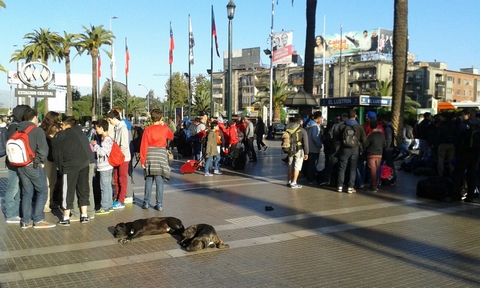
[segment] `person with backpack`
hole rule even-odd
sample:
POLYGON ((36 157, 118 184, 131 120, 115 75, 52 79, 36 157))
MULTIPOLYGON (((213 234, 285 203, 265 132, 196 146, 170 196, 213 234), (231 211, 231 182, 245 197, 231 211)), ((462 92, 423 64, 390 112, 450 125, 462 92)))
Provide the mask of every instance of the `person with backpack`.
MULTIPOLYGON (((5 215, 6 223, 15 224, 19 224, 21 220, 20 215, 20 201, 21 197, 20 188, 20 181, 17 173, 18 167, 11 165, 9 161, 8 156, 6 156, 5 161, 6 166, 8 170, 8 174, 7 185, 5 193, 4 201, 5 209, 5 215)), ((27 105, 19 105, 14 108, 12 112, 12 116, 13 120, 7 128, 6 139, 10 139, 17 129, 19 123, 23 121, 23 115, 26 109, 31 107, 27 105)))
POLYGON ((115 196, 116 199, 113 204, 113 210, 121 209, 125 208, 125 198, 127 194, 128 186, 128 179, 129 167, 131 158, 130 149, 130 138, 127 126, 124 121, 121 120, 119 112, 115 110, 111 110, 107 115, 107 119, 110 125, 112 125, 115 127, 114 131, 114 138, 115 142, 119 145, 125 157, 125 162, 119 166, 114 168, 114 174, 115 196))
POLYGON ((347 193, 355 193, 356 191, 354 187, 357 169, 358 160, 361 147, 366 139, 365 132, 362 125, 359 124, 356 119, 357 115, 356 110, 352 109, 349 112, 349 119, 340 125, 337 137, 340 142, 339 157, 339 167, 337 185, 337 192, 343 192, 346 168, 349 167, 349 178, 346 183, 347 193))
POLYGON ((90 143, 93 146, 97 156, 97 170, 100 175, 100 186, 101 194, 100 209, 96 210, 94 214, 107 214, 113 211, 113 202, 112 198, 113 194, 111 182, 112 182, 113 168, 110 164, 108 160, 109 156, 111 153, 114 142, 113 138, 108 135, 108 127, 109 123, 103 119, 98 121, 95 125, 96 134, 101 137, 101 144, 95 140, 93 138, 90 143))
POLYGON ((463 124, 460 131, 459 148, 457 152, 457 162, 453 172, 452 181, 453 181, 454 189, 451 197, 452 201, 461 201, 463 196, 461 192, 464 181, 464 175, 467 183, 467 195, 463 202, 474 202, 474 194, 477 184, 476 173, 480 157, 480 122, 476 117, 476 110, 472 108, 465 112, 463 118, 463 124))
POLYGON ((302 169, 303 162, 308 160, 309 148, 308 135, 306 130, 302 126, 302 120, 299 116, 295 116, 291 122, 287 125, 286 130, 282 135, 282 148, 288 157, 287 187, 294 189, 303 188, 297 182, 299 174, 302 169))
POLYGON ((169 181, 171 169, 168 162, 167 145, 167 141, 173 139, 174 134, 162 120, 163 114, 159 109, 153 109, 151 112, 151 117, 153 124, 148 127, 144 130, 140 153, 140 160, 143 170, 144 168, 145 184, 145 193, 142 208, 147 209, 149 208, 153 185, 154 180, 156 185, 156 202, 154 209, 158 211, 163 211, 163 205, 164 181, 169 181))
MULTIPOLYGON (((47 222, 45 219, 44 207, 47 201, 48 188, 44 165, 48 155, 48 145, 46 140, 44 131, 37 126, 39 123, 37 111, 29 107, 25 109, 23 116, 24 121, 19 123, 16 131, 9 140, 15 139, 15 134, 25 133, 26 139, 25 148, 25 156, 29 159, 27 164, 18 166, 18 175, 21 181, 22 187, 21 205, 22 209, 21 228, 27 228, 31 227, 31 220, 33 220, 33 228, 52 228, 57 225, 47 222), (35 199, 36 197, 35 205, 32 211, 32 204, 35 191, 36 191, 35 199)), ((14 163, 14 158, 9 154, 9 160, 12 165, 18 165, 18 163, 14 163)))

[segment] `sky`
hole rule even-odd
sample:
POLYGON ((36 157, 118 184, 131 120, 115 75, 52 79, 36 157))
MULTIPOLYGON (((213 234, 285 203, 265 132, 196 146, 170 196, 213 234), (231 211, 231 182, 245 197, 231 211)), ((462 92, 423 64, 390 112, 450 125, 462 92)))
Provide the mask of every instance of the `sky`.
MULTIPOLYGON (((228 49, 228 22, 226 8, 228 0, 149 0, 126 1, 122 0, 43 0, 3 0, 8 8, 0 10, 0 42, 0 63, 7 69, 14 69, 17 65, 9 63, 11 52, 25 44, 24 34, 45 28, 63 35, 63 31, 70 33, 84 33, 82 26, 103 25, 105 29, 111 29, 116 37, 114 45, 117 71, 115 80, 125 83, 125 38, 127 38, 130 57, 130 71, 128 75, 128 87, 132 95, 145 96, 148 90, 154 90, 155 96, 163 100, 166 94, 165 86, 170 70, 168 59, 171 21, 175 43, 173 72, 188 73, 188 15, 190 14, 195 42, 194 51, 194 63, 191 67, 192 75, 207 74, 205 70, 210 69, 211 7, 214 8, 220 56, 228 49), (115 15, 118 19, 111 20, 115 15)), ((480 68, 480 54, 476 51, 480 46, 480 38, 478 34, 480 0, 465 0, 458 2, 439 0, 410 0, 408 17, 410 46, 410 52, 416 55, 415 61, 446 61, 448 70, 458 70, 462 68, 480 68)), ((339 33, 341 25, 344 32, 378 28, 393 29, 394 0, 360 0, 324 1, 319 0, 317 5, 316 22, 316 34, 330 34, 339 33)), ((236 0, 235 16, 233 20, 232 50, 259 46, 262 50, 271 47, 268 43, 272 18, 272 0, 236 0)), ((290 0, 275 0, 274 31, 293 31, 293 47, 302 57, 305 49, 305 1, 295 0, 293 6, 290 0)), ((71 63, 72 74, 91 74, 91 56, 84 54, 73 59, 71 63)), ((0 101, 9 108, 10 92, 6 74, 0 72, 0 101)), ((102 85, 110 74, 109 59, 106 53, 102 51, 102 85)), ((64 63, 48 63, 56 73, 65 73, 64 63)), ((223 59, 214 56, 214 71, 223 70, 223 59)), ((269 58, 262 53, 261 62, 265 65, 269 65, 269 58)), ((80 88, 82 95, 91 93, 91 88, 80 88)), ((110 46, 101 46, 103 50, 110 51, 110 46)))

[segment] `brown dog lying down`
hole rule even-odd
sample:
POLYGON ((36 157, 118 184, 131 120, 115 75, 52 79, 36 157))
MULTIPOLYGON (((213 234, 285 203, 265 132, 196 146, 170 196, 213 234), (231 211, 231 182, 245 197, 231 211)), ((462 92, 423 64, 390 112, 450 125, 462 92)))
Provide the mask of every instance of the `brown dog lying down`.
POLYGON ((198 251, 199 250, 209 248, 215 248, 224 249, 229 248, 229 245, 225 244, 218 236, 213 226, 206 224, 199 224, 193 225, 185 229, 181 235, 180 246, 185 247, 188 252, 198 251))
POLYGON ((120 223, 115 226, 114 233, 114 238, 122 238, 117 242, 125 244, 129 242, 136 238, 146 235, 152 235, 168 233, 170 234, 179 235, 185 230, 183 225, 181 221, 177 218, 173 217, 153 217, 145 219, 139 219, 132 222, 120 223))

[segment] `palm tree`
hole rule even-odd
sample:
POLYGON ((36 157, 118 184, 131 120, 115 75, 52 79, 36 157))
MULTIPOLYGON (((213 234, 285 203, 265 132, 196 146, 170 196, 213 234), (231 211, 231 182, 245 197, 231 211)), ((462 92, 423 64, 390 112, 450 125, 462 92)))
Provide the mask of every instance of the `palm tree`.
MULTIPOLYGON (((292 87, 288 84, 282 81, 275 80, 272 84, 272 89, 273 87, 272 94, 273 116, 273 122, 280 122, 281 116, 281 109, 283 108, 286 98, 290 95, 292 91, 292 87)), ((269 90, 267 89, 259 94, 254 104, 258 103, 263 106, 269 104, 269 90)))
POLYGON ((401 143, 401 134, 404 117, 403 113, 405 104, 405 82, 407 63, 407 45, 408 23, 408 0, 395 0, 394 5, 394 21, 393 42, 395 43, 393 51, 393 78, 392 113, 392 122, 396 143, 401 143))
POLYGON ((201 112, 208 113, 210 110, 210 90, 203 89, 196 92, 194 100, 195 104, 193 106, 193 110, 197 112, 197 113, 201 112))
POLYGON ((72 47, 78 49, 77 39, 81 38, 79 34, 70 34, 64 31, 64 36, 59 38, 60 51, 59 56, 60 59, 65 59, 66 78, 67 92, 67 101, 66 105, 67 107, 66 112, 67 116, 73 116, 73 108, 72 104, 73 102, 72 97, 71 80, 70 57, 70 51, 72 47))
POLYGON ((381 81, 377 79, 376 82, 376 87, 374 88, 367 89, 368 92, 373 96, 391 96, 391 91, 392 81, 387 80, 389 79, 383 80, 381 80, 381 81))
MULTIPOLYGON (((59 54, 60 49, 59 44, 60 36, 56 32, 52 32, 48 29, 40 28, 40 30, 34 30, 34 32, 29 33, 24 36, 24 39, 28 39, 28 43, 23 47, 23 51, 16 56, 22 58, 20 59, 25 59, 26 62, 36 61, 40 60, 43 64, 48 65, 48 60, 51 59, 55 62, 59 54)), ((45 105, 44 112, 45 114, 48 113, 48 103, 47 98, 44 98, 45 105)), ((20 60, 19 58, 14 60, 20 60)))
POLYGON ((102 25, 96 26, 90 25, 90 28, 83 26, 81 27, 84 29, 84 33, 80 35, 80 40, 78 43, 79 50, 79 54, 81 54, 87 50, 92 59, 92 104, 91 108, 92 112, 92 120, 97 120, 97 101, 98 97, 97 78, 97 59, 99 54, 99 50, 102 45, 112 45, 112 42, 115 37, 110 30, 105 30, 102 25))
POLYGON ((6 8, 6 6, 3 0, 0 0, 0 7, 6 8))
POLYGON ((314 59, 315 38, 316 16, 317 0, 306 0, 306 34, 305 51, 304 74, 304 88, 305 92, 312 94, 313 93, 314 59))

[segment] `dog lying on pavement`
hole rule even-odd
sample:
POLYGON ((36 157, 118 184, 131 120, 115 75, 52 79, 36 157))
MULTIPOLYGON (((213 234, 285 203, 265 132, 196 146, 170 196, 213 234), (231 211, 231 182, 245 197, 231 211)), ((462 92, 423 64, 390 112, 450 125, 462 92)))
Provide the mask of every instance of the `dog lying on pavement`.
POLYGON ((129 242, 136 238, 146 235, 151 235, 162 234, 167 233, 175 235, 179 235, 185 230, 183 225, 181 221, 177 218, 173 217, 152 217, 145 219, 139 219, 132 222, 120 223, 115 226, 114 233, 114 238, 122 238, 117 242, 124 244, 129 242))
POLYGON ((189 252, 192 252, 208 248, 215 248, 224 249, 229 248, 229 245, 225 244, 218 236, 213 226, 206 224, 199 224, 193 225, 185 229, 181 235, 181 241, 178 243, 183 247, 189 252))

